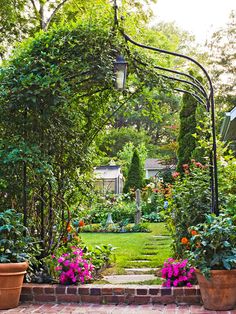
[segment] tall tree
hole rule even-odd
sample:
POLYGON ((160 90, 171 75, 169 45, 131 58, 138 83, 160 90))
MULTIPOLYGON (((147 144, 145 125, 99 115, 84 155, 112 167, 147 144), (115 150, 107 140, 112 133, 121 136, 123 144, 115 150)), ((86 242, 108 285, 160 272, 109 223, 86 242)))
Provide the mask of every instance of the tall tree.
POLYGON ((177 159, 178 157, 177 171, 183 172, 183 167, 182 169, 183 164, 187 164, 191 161, 191 156, 196 146, 196 141, 193 136, 196 132, 196 116, 197 102, 192 96, 188 94, 183 95, 182 107, 180 113, 180 128, 178 138, 178 142, 177 159))
POLYGON ((131 164, 129 169, 128 176, 123 189, 124 193, 128 193, 131 189, 137 190, 135 189, 141 189, 143 185, 143 170, 141 167, 141 165, 139 157, 137 150, 134 150, 133 156, 131 162, 131 164))

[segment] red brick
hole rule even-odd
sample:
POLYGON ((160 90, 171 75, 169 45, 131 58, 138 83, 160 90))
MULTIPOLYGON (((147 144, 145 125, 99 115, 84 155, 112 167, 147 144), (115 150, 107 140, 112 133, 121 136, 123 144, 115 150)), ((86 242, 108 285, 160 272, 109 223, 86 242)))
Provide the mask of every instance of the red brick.
POLYGON ((187 296, 193 295, 193 296, 197 294, 197 290, 193 287, 190 288, 186 287, 184 289, 184 294, 187 296))
POLYGON ((129 294, 135 295, 135 289, 133 288, 125 288, 125 294, 131 295, 129 294))
POLYGON ((101 289, 99 288, 91 288, 90 291, 90 295, 101 295, 101 289))
POLYGON ((72 287, 67 287, 66 293, 69 294, 74 294, 72 295, 77 294, 78 288, 77 286, 70 286, 72 287))
POLYGON ((48 287, 44 289, 45 294, 54 294, 55 292, 55 288, 53 287, 48 287))
POLYGON ((89 295, 89 289, 90 288, 80 287, 78 291, 79 294, 82 295, 89 295))
POLYGON ((111 288, 102 288, 101 291, 102 295, 112 295, 113 293, 113 289, 111 288))
POLYGON ((137 296, 138 295, 147 295, 147 289, 141 289, 140 288, 136 289, 137 296))
POLYGON ((90 303, 101 303, 102 299, 102 297, 98 295, 83 295, 79 296, 81 297, 81 302, 90 303))
POLYGON ((196 304, 200 304, 200 296, 177 296, 176 299, 177 303, 185 303, 191 305, 196 304))
POLYGON ((171 295, 172 294, 172 290, 170 288, 166 288, 162 287, 161 290, 161 295, 163 296, 167 295, 171 295))
POLYGON ((36 286, 37 287, 33 287, 33 294, 38 295, 39 294, 40 295, 44 294, 44 289, 42 285, 42 287, 36 286))
POLYGON ((35 295, 35 298, 34 298, 36 302, 56 302, 56 296, 54 295, 35 295))
POLYGON ((151 298, 149 297, 151 296, 134 296, 134 303, 137 304, 146 304, 150 303, 151 298))
POLYGON ((158 295, 160 293, 160 289, 158 288, 150 288, 149 290, 149 294, 152 295, 158 295))
POLYGON ((124 295, 125 289, 123 288, 113 288, 113 294, 116 295, 124 295))
POLYGON ((21 292, 21 294, 32 294, 32 287, 24 286, 23 285, 21 292))
POLYGON ((25 302, 29 301, 33 301, 33 295, 31 294, 21 294, 20 297, 20 301, 25 302))
POLYGON ((174 296, 164 295, 166 296, 161 296, 161 302, 162 304, 166 304, 175 303, 175 297, 174 296))
POLYGON ((57 298, 57 302, 81 302, 81 297, 79 295, 75 295, 69 294, 71 295, 66 294, 68 295, 64 294, 66 295, 58 295, 57 298))
POLYGON ((114 304, 125 303, 125 299, 126 299, 124 295, 123 296, 121 295, 104 295, 102 301, 103 303, 110 304, 114 304))
POLYGON ((164 297, 158 296, 152 296, 151 298, 151 302, 155 304, 155 303, 160 304, 162 304, 162 298, 164 297))
POLYGON ((175 287, 173 290, 174 297, 175 296, 180 296, 184 295, 184 291, 183 287, 175 287))
POLYGON ((62 286, 58 285, 57 287, 56 285, 55 292, 57 294, 65 294, 66 292, 66 286, 62 286))
POLYGON ((134 304, 134 296, 135 298, 134 294, 129 294, 125 296, 125 303, 128 304, 134 304))

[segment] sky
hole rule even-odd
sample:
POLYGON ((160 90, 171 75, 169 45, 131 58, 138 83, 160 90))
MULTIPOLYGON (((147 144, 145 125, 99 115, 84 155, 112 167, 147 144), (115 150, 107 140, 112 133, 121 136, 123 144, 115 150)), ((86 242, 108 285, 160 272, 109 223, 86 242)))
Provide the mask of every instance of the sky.
POLYGON ((183 29, 195 35, 196 41, 203 45, 207 38, 208 40, 212 33, 221 27, 226 26, 228 19, 229 15, 232 10, 236 11, 236 0, 158 0, 157 4, 153 5, 155 16, 155 22, 165 21, 166 22, 170 22, 175 21, 178 26, 183 29))

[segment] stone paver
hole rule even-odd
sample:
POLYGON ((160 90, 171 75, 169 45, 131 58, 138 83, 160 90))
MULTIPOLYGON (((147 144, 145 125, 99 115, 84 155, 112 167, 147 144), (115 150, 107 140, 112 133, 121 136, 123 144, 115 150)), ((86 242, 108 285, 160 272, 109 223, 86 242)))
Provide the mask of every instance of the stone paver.
POLYGON ((127 275, 144 274, 149 274, 153 273, 157 271, 157 268, 125 268, 125 271, 127 275))
POLYGON ((21 313, 34 314, 45 314, 49 313, 60 314, 140 314, 195 314, 236 314, 236 309, 231 311, 209 311, 205 310, 202 306, 198 305, 191 306, 185 305, 180 305, 178 306, 174 304, 162 305, 157 304, 151 305, 152 304, 140 305, 109 305, 87 304, 70 303, 64 304, 33 304, 25 303, 18 306, 17 308, 9 310, 0 310, 0 314, 17 314, 21 313))
POLYGON ((148 280, 152 280, 158 278, 153 274, 142 274, 138 275, 132 274, 134 275, 118 275, 104 276, 103 279, 112 284, 118 284, 133 283, 140 282, 148 280))

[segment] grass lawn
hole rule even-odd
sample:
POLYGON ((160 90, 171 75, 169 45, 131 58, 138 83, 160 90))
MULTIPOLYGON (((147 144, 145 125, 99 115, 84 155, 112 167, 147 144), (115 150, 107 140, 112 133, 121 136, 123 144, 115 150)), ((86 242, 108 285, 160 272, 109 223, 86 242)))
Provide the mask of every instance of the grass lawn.
POLYGON ((151 223, 150 225, 151 233, 81 233, 80 236, 82 240, 86 245, 91 246, 106 244, 110 244, 114 247, 116 247, 114 261, 112 267, 105 270, 106 274, 124 274, 125 272, 124 268, 144 268, 142 267, 155 268, 162 267, 163 261, 172 255, 170 245, 171 241, 163 223, 151 223), (156 237, 158 236, 166 236, 164 237, 156 237))

